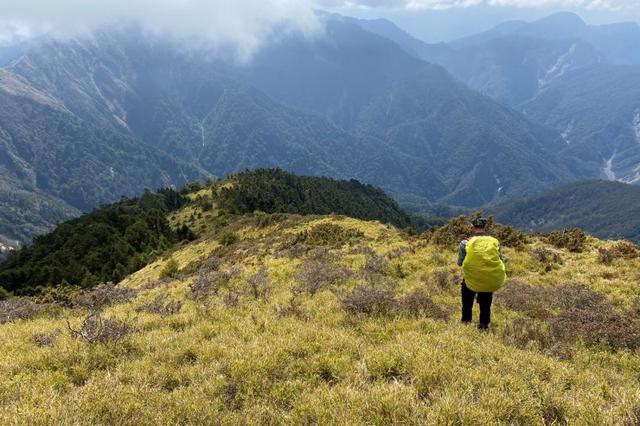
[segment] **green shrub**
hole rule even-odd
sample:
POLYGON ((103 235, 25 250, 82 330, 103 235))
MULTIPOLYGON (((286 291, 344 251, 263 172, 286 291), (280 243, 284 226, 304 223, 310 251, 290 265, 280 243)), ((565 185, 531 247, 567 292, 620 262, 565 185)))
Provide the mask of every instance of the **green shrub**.
POLYGON ((0 286, 0 301, 9 299, 12 295, 12 294, 0 286))
POLYGON ((160 278, 162 279, 167 278, 175 278, 179 271, 179 266, 178 262, 174 259, 170 259, 166 264, 162 270, 160 274, 160 278))
POLYGON ((239 239, 238 235, 232 232, 226 232, 220 237, 219 241, 221 245, 225 246, 229 246, 239 241, 239 239))
POLYGON ((586 243, 586 234, 580 228, 572 228, 559 231, 556 231, 546 235, 546 240, 551 244, 559 248, 565 248, 572 252, 581 252, 584 250, 586 243))
POLYGON ((361 231, 350 229, 331 223, 323 223, 313 227, 312 229, 297 234, 295 243, 303 243, 311 245, 339 245, 348 243, 355 239, 363 237, 364 235, 361 231))

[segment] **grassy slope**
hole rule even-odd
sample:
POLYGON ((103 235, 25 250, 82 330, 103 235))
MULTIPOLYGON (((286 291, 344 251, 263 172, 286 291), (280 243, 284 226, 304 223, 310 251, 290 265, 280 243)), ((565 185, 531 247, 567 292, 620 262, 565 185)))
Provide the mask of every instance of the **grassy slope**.
MULTIPOLYGON (((127 278, 119 285, 140 290, 135 300, 106 308, 105 317, 117 317, 138 329, 117 344, 89 344, 69 337, 64 317, 78 327, 85 312, 65 309, 60 316, 16 321, 0 326, 0 423, 41 424, 45 423, 208 424, 488 424, 492 423, 539 424, 569 420, 577 424, 617 424, 636 421, 640 405, 640 359, 631 352, 573 345, 571 358, 550 355, 532 344, 517 347, 507 331, 522 314, 497 301, 494 310, 494 329, 488 335, 457 323, 458 287, 452 278, 447 286, 437 285, 438 273, 454 278, 455 248, 441 249, 420 238, 409 238, 390 226, 340 217, 284 217, 270 222, 263 217, 234 220, 223 232, 234 231, 241 239, 230 247, 220 247, 213 230, 127 278), (296 315, 282 315, 298 282, 296 272, 304 258, 323 250, 316 247, 300 258, 284 247, 290 236, 326 222, 361 231, 365 236, 328 250, 338 255, 335 262, 358 272, 365 262, 366 247, 389 260, 387 279, 397 282, 398 295, 422 286, 440 306, 452 310, 448 321, 419 317, 349 314, 342 309, 335 292, 327 290, 298 296, 300 312, 296 315), (189 287, 210 256, 222 256, 221 270, 233 270, 232 279, 204 303, 188 299, 189 287), (161 293, 185 303, 179 313, 167 316, 135 311, 161 293), (247 292, 246 280, 262 265, 267 267, 271 290, 267 298, 256 299, 247 292), (156 282, 168 259, 176 259, 184 272, 176 278, 156 282), (36 346, 32 336, 45 333, 57 336, 52 346, 36 346), (224 302, 234 292, 240 296, 237 306, 224 302)), ((594 248, 610 244, 591 239, 584 254, 562 253, 564 262, 548 271, 527 253, 543 243, 534 240, 522 253, 506 248, 510 276, 537 287, 577 280, 602 293, 621 311, 629 308, 636 289, 640 260, 616 260, 610 267, 598 263, 594 248)), ((363 282, 358 273, 339 285, 338 293, 363 282)))

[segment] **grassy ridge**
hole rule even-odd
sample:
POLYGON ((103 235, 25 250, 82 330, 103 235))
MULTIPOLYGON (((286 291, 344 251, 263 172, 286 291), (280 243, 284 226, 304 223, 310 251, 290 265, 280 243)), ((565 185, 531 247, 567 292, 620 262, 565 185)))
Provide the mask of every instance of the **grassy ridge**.
POLYGON ((635 281, 640 261, 636 258, 601 259, 598 249, 614 249, 617 244, 588 238, 578 253, 552 247, 549 241, 531 237, 519 251, 505 247, 511 283, 496 296, 493 330, 487 335, 457 323, 459 291, 455 247, 440 244, 443 232, 411 238, 390 226, 337 216, 256 215, 237 218, 224 227, 204 231, 201 238, 170 253, 127 278, 117 287, 89 298, 48 295, 48 310, 20 311, 8 319, 8 301, 2 305, 3 323, 0 327, 0 350, 6 355, 0 365, 0 423, 44 424, 48 423, 195 424, 553 424, 635 424, 640 414, 638 324, 635 281), (69 331, 82 330, 90 309, 98 309, 107 328, 84 327, 85 339, 69 331), (588 312, 597 327, 589 332, 581 322, 570 322, 588 312), (176 263, 179 270, 161 279, 171 262, 176 263))
POLYGON ((146 192, 143 196, 104 206, 80 218, 61 224, 50 234, 36 238, 32 245, 19 250, 0 266, 0 300, 5 291, 23 295, 32 295, 47 287, 69 284, 88 288, 106 281, 116 282, 147 264, 159 254, 181 241, 194 239, 196 233, 201 233, 224 226, 231 217, 258 211, 274 213, 325 214, 337 213, 368 220, 376 220, 402 227, 410 225, 410 218, 396 203, 380 189, 354 181, 339 181, 322 177, 301 177, 276 169, 261 169, 240 173, 220 182, 203 185, 198 181, 184 186, 179 193, 170 189, 161 190, 156 193, 146 192))

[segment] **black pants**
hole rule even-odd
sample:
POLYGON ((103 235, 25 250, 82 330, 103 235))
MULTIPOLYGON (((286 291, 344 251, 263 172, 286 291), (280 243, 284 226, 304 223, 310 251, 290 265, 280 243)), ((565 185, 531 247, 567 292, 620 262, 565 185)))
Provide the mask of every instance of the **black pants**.
POLYGON ((477 293, 469 289, 463 280, 461 287, 462 305, 462 322, 471 322, 473 306, 477 294, 477 300, 480 307, 480 318, 479 323, 484 326, 488 326, 490 322, 492 298, 493 298, 493 293, 489 292, 479 292, 477 293))

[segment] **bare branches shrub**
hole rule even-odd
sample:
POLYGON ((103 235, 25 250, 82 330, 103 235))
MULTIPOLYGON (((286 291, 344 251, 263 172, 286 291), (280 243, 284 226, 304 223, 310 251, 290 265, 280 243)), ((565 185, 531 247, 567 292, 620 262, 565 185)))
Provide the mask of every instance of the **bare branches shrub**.
POLYGON ((336 265, 332 263, 316 259, 311 259, 303 262, 295 274, 296 280, 302 284, 302 289, 313 296, 319 291, 340 283, 348 279, 353 273, 346 268, 336 265))
POLYGON ((129 302, 137 296, 137 291, 129 288, 117 286, 110 282, 101 284, 89 291, 84 292, 78 295, 72 303, 74 307, 86 308, 92 310, 101 310, 110 305, 129 302))
POLYGON ((167 301, 167 295, 163 293, 156 295, 153 301, 150 302, 137 307, 136 310, 138 313, 143 312, 162 315, 162 316, 166 316, 176 314, 181 310, 183 303, 180 301, 167 301))
POLYGON ((11 322, 17 320, 22 320, 31 319, 43 315, 50 314, 59 309, 59 305, 52 303, 36 303, 33 298, 25 297, 13 297, 11 299, 0 301, 0 324, 11 322))
POLYGON ((67 319, 67 326, 71 336, 90 344, 101 343, 116 343, 120 341, 126 336, 133 331, 133 327, 115 318, 102 318, 100 312, 96 311, 90 311, 83 321, 80 328, 74 329, 67 319))
POLYGON ((546 264, 563 264, 563 260, 560 251, 556 249, 548 247, 537 247, 530 252, 530 256, 541 263, 546 264))
POLYGON ((216 270, 209 272, 201 271, 192 281, 189 286, 190 290, 188 297, 194 300, 203 301, 214 295, 218 294, 221 288, 228 286, 230 281, 241 274, 241 269, 237 267, 234 267, 228 271, 216 270))
POLYGON ((395 307, 395 293, 393 289, 388 286, 376 285, 360 285, 344 296, 340 300, 341 306, 346 311, 355 314, 367 314, 371 315, 378 314, 389 314, 395 307))
POLYGON ((54 345, 57 339, 57 334, 53 333, 42 333, 38 332, 31 336, 32 341, 39 347, 49 347, 54 345))
POLYGON ((434 302, 424 289, 420 288, 415 288, 414 290, 397 300, 394 307, 402 314, 414 317, 424 316, 435 319, 444 320, 449 319, 449 313, 439 305, 434 302))
POLYGON ((248 278, 246 282, 247 283, 248 291, 256 300, 261 299, 266 299, 271 290, 271 283, 269 277, 267 268, 263 264, 256 273, 248 278))
POLYGON ((523 312, 533 318, 546 318, 551 314, 549 308, 549 299, 550 293, 546 288, 535 286, 531 286, 518 280, 510 280, 496 296, 497 302, 502 304, 511 309, 523 312))
POLYGON ((590 345, 602 345, 612 349, 625 349, 634 350, 640 347, 640 327, 637 322, 614 311, 609 306, 604 305, 589 309, 570 309, 562 312, 548 321, 549 336, 556 340, 562 339, 572 341, 580 340, 590 345))

